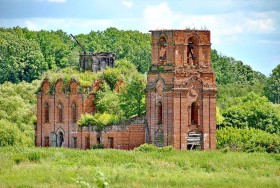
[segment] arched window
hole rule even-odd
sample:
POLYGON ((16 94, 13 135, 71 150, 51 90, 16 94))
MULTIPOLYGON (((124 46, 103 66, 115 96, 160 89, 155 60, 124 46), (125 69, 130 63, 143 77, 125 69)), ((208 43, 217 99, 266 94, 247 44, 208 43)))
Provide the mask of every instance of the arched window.
POLYGON ((190 37, 188 40, 188 46, 187 53, 188 63, 191 64, 196 67, 198 66, 198 39, 195 37, 190 37))
POLYGON ((44 108, 44 119, 45 123, 49 123, 49 107, 48 103, 45 103, 44 108))
POLYGON ((160 100, 158 103, 158 112, 157 116, 158 124, 162 124, 162 103, 160 100))
POLYGON ((63 104, 62 106, 61 102, 59 102, 58 107, 58 122, 62 123, 63 121, 63 104))
POLYGON ((72 105, 72 122, 75 123, 77 122, 77 106, 75 102, 73 102, 72 105))
POLYGON ((197 102, 193 102, 191 106, 191 124, 198 124, 198 106, 197 102))
POLYGON ((167 42, 165 37, 160 37, 159 42, 159 58, 161 63, 162 63, 166 62, 167 56, 167 42))

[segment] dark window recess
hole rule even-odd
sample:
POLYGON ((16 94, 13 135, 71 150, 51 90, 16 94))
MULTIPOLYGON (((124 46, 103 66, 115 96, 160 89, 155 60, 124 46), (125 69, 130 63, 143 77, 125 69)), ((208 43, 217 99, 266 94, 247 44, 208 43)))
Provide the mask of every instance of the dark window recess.
POLYGON ((198 106, 197 102, 193 102, 191 106, 191 124, 196 124, 197 126, 198 122, 198 106))
POLYGON ((99 137, 97 137, 97 144, 101 144, 101 138, 99 137))
POLYGON ((45 137, 44 144, 45 147, 49 147, 49 137, 45 137))
POLYGON ((89 149, 90 147, 90 139, 91 138, 87 137, 85 139, 85 149, 89 149))
POLYGON ((58 105, 58 122, 62 123, 63 121, 63 106, 60 102, 58 105))
POLYGON ((44 117, 45 123, 49 123, 49 106, 47 102, 44 106, 44 115, 45 119, 44 117))
POLYGON ((110 148, 114 148, 114 138, 112 137, 108 137, 109 147, 110 148))
POLYGON ((160 62, 165 62, 167 58, 167 42, 165 37, 161 37, 159 40, 160 49, 159 50, 159 56, 160 62))
POLYGON ((77 122, 77 106, 75 102, 73 102, 72 105, 72 122, 75 123, 77 122))
POLYGON ((77 148, 77 137, 73 137, 73 148, 77 148))
POLYGON ((190 37, 188 40, 187 53, 188 63, 190 63, 194 66, 197 67, 198 65, 198 53, 199 55, 198 46, 198 42, 199 42, 197 38, 195 37, 190 37))
POLYGON ((162 102, 160 102, 162 101, 158 102, 158 113, 157 117, 158 121, 158 124, 162 124, 162 102))

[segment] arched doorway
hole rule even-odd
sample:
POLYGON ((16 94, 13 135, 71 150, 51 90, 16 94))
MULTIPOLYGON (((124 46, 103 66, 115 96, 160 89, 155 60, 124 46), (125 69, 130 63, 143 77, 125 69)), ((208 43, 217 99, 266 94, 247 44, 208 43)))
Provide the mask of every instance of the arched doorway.
POLYGON ((57 146, 59 147, 63 147, 64 143, 64 135, 62 131, 59 131, 57 135, 57 146))

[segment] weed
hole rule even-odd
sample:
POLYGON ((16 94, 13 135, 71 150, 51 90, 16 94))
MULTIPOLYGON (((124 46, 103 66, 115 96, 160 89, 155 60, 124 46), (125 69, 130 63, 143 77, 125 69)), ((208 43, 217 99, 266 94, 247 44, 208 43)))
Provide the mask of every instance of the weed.
POLYGON ((29 154, 28 157, 29 161, 32 162, 39 162, 41 157, 39 153, 33 152, 29 154))

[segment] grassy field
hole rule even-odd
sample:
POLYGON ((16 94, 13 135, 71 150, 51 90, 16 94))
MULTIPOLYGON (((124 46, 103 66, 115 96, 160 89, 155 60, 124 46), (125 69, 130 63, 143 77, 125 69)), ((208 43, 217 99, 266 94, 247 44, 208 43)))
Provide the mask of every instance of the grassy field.
POLYGON ((280 187, 280 154, 254 153, 238 153, 228 152, 224 153, 219 151, 210 152, 188 151, 179 151, 167 149, 163 150, 143 151, 135 150, 131 151, 117 150, 75 150, 59 148, 18 148, 9 147, 5 148, 0 148, 0 187, 100 187, 108 185, 108 187, 280 187))

